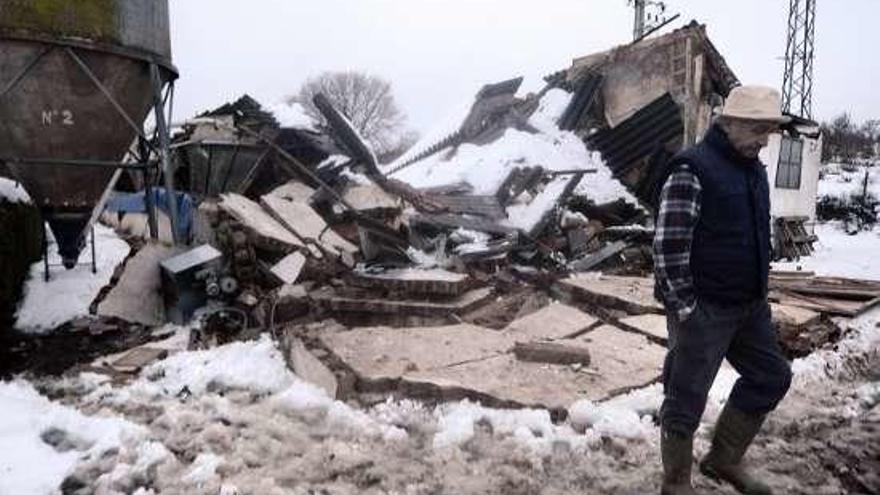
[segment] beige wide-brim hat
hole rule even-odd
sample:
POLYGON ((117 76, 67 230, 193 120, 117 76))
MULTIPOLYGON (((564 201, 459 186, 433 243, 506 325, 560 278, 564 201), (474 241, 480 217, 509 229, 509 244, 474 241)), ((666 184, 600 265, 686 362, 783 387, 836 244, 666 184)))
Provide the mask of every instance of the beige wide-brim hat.
POLYGON ((719 115, 725 117, 752 121, 771 122, 782 124, 790 122, 791 118, 783 115, 781 111, 781 100, 779 92, 773 88, 761 86, 740 86, 731 90, 719 115))

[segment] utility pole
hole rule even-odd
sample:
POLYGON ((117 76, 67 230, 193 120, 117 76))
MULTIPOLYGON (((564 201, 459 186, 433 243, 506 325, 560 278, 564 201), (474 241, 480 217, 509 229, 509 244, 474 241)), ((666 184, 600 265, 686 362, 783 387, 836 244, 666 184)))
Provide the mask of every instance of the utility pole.
POLYGON ((783 110, 788 113, 800 116, 812 120, 813 67, 814 63, 814 42, 816 7, 816 0, 790 0, 790 4, 784 78, 782 91, 783 101, 783 110))
POLYGON ((633 4, 635 12, 634 26, 633 39, 636 40, 641 38, 645 31, 646 13, 645 9, 646 0, 633 0, 633 4))
POLYGON ((634 19, 633 40, 638 41, 655 30, 667 23, 667 19, 665 15, 666 9, 665 3, 661 1, 649 0, 628 0, 629 4, 633 6, 634 10, 634 19))

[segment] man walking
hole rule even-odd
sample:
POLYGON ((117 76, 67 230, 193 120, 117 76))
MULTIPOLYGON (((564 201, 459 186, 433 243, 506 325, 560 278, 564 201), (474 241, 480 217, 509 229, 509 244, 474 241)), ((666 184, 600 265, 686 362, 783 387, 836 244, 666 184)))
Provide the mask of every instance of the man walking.
POLYGON ((789 120, 781 114, 779 94, 773 89, 754 86, 733 88, 719 116, 700 143, 676 155, 668 165, 659 201, 654 248, 657 297, 666 305, 669 343, 663 374, 665 399, 661 409, 661 453, 664 472, 662 488, 663 495, 695 494, 691 480, 693 437, 705 408, 708 392, 724 358, 741 374, 718 420, 710 451, 700 464, 702 474, 731 483, 740 492, 750 494, 772 494, 772 490, 745 470, 742 459, 767 415, 787 393, 791 379, 791 370, 776 341, 767 300, 770 248, 770 219, 769 188, 765 168, 757 157, 772 132, 789 120))

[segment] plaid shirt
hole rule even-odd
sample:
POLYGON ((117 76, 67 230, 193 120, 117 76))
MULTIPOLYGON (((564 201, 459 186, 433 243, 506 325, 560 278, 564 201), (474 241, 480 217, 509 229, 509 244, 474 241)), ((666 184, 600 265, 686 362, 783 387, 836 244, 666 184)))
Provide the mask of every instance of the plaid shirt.
POLYGON ((653 249, 656 279, 661 298, 669 311, 674 311, 680 321, 685 320, 696 307, 696 294, 690 264, 690 252, 694 229, 700 212, 701 186, 695 174, 691 172, 687 165, 682 165, 671 174, 665 183, 661 193, 659 212, 657 218, 653 249))

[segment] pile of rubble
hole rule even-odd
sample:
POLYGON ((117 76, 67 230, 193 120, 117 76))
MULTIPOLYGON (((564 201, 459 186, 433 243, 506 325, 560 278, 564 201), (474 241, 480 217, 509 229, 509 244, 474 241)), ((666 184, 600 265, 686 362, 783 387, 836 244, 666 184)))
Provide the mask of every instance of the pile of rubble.
MULTIPOLYGON (((212 346, 270 331, 282 345, 291 367, 302 377, 321 385, 332 397, 395 393, 435 400, 468 397, 496 406, 537 406, 561 413, 577 399, 603 400, 659 380, 667 337, 664 310, 653 298, 651 196, 657 181, 655 164, 700 133, 701 116, 709 115, 714 94, 725 94, 737 81, 699 26, 689 26, 659 40, 577 60, 569 70, 549 77, 541 92, 518 96, 522 78, 484 86, 464 110, 392 163, 382 165, 348 120, 319 95, 314 102, 326 119, 329 132, 285 126, 249 96, 188 121, 174 138, 177 183, 198 205, 182 223, 194 249, 141 241, 150 219, 136 212, 127 224, 141 224, 134 251, 92 307, 97 317, 69 329, 57 347, 108 341, 101 349, 116 351, 161 337, 149 329, 195 321, 190 347, 212 346), (650 69, 652 59, 685 45, 704 70, 697 74, 672 71, 669 78, 641 78, 652 87, 634 93, 630 71, 650 69), (108 327, 122 328, 123 339, 106 338, 108 327)), ((839 339, 842 320, 860 314, 880 301, 879 283, 815 277, 804 273, 775 273, 772 282, 773 315, 783 347, 792 358, 839 339)), ((147 343, 110 364, 128 373, 165 354, 147 343)), ((122 211, 105 219, 125 230, 122 211)))
MULTIPOLYGON (((131 257, 94 309, 101 319, 127 323, 130 328, 156 328, 169 321, 181 324, 199 320, 189 339, 193 349, 272 332, 296 374, 321 386, 332 398, 363 398, 393 394, 433 401, 472 398, 497 407, 541 407, 563 416, 568 406, 581 398, 599 402, 658 381, 665 353, 666 323, 663 308, 653 299, 649 213, 635 196, 615 178, 598 154, 590 153, 581 138, 559 128, 576 97, 552 84, 540 93, 518 98, 519 79, 484 87, 455 130, 432 145, 421 145, 392 164, 381 165, 343 116, 322 100, 318 102, 335 131, 334 148, 305 160, 278 144, 275 126, 259 129, 202 116, 196 123, 258 147, 284 172, 273 187, 243 187, 236 181, 218 184, 216 191, 190 190, 200 201, 191 221, 194 249, 147 243, 131 257)), ((785 351, 794 358, 840 338, 839 318, 856 316, 878 302, 880 283, 814 277, 806 273, 774 273, 772 286, 773 316, 785 351)), ((167 353, 147 343, 108 363, 115 372, 128 373, 167 353)), ((189 128, 180 148, 196 157, 194 136, 200 132, 189 128)), ((182 169, 197 177, 194 160, 182 169)), ((246 176, 260 175, 260 163, 249 170, 246 176)), ((158 336, 132 332, 145 342, 158 336)), ((252 111, 235 115, 261 115, 246 99, 252 111)))

